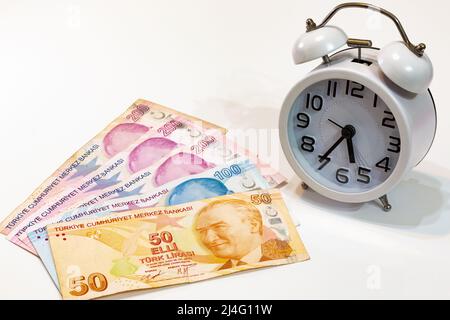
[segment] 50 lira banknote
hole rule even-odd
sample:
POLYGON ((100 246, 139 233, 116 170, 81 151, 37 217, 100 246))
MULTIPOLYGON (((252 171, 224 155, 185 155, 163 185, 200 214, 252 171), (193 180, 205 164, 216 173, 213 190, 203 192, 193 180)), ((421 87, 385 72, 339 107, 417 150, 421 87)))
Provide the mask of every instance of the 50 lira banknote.
POLYGON ((280 192, 276 190, 260 190, 211 198, 168 207, 159 207, 121 212, 97 219, 81 220, 48 226, 48 234, 61 292, 64 299, 91 299, 120 292, 193 282, 251 269, 278 265, 307 260, 309 256, 290 217, 280 192))
POLYGON ((7 216, 0 224, 1 233, 8 234, 27 217, 41 207, 46 201, 50 197, 56 194, 69 185, 73 183, 98 169, 118 153, 126 149, 135 141, 150 130, 158 131, 165 130, 167 124, 170 126, 170 121, 179 116, 192 121, 199 121, 203 127, 220 129, 225 135, 226 130, 215 125, 198 119, 163 106, 144 100, 138 100, 122 114, 112 122, 92 139, 76 152, 68 159, 50 176, 38 187, 34 190, 30 196, 7 216))
POLYGON ((53 217, 34 227, 34 230, 28 233, 28 237, 54 282, 58 286, 55 267, 54 267, 46 226, 48 224, 67 222, 90 218, 99 218, 115 212, 160 206, 169 206, 197 200, 235 193, 268 188, 268 183, 261 175, 258 169, 253 163, 248 160, 237 159, 226 165, 218 166, 205 172, 176 180, 159 187, 149 194, 122 198, 117 198, 92 206, 82 207, 66 212, 61 215, 53 217))

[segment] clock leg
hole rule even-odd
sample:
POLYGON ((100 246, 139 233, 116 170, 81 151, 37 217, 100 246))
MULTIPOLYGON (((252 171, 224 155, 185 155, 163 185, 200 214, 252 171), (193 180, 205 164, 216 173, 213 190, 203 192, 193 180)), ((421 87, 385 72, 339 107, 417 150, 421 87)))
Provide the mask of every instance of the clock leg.
POLYGON ((392 207, 388 200, 387 195, 383 195, 383 196, 379 198, 380 201, 383 207, 383 209, 385 212, 389 212, 390 211, 392 207))
POLYGON ((302 181, 301 186, 303 190, 307 190, 309 187, 304 181, 303 183, 302 181))

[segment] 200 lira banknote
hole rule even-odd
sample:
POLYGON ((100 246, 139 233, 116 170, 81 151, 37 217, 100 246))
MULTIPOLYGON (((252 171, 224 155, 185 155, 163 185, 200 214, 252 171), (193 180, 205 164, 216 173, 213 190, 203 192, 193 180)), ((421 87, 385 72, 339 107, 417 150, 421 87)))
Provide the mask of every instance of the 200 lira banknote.
MULTIPOLYGON (((174 117, 181 116, 196 122, 199 119, 151 102, 140 99, 136 102, 92 139, 76 152, 68 159, 50 176, 37 188, 35 189, 29 197, 8 215, 0 224, 1 233, 8 234, 27 217, 38 209, 50 197, 61 191, 68 185, 96 170, 116 154, 124 150, 137 139, 146 133, 150 130, 164 129, 164 125, 174 117)), ((217 126, 201 120, 202 126, 220 129, 225 134, 226 130, 217 126)))
POLYGON ((103 217, 114 212, 159 206, 167 206, 181 204, 187 202, 219 196, 228 194, 268 188, 268 183, 261 175, 257 167, 248 160, 241 161, 240 159, 226 165, 216 167, 205 172, 176 180, 157 188, 151 193, 144 195, 113 199, 97 205, 77 208, 61 215, 45 221, 45 225, 43 224, 36 226, 34 231, 28 232, 28 237, 54 282, 58 286, 57 278, 47 234, 46 225, 50 224, 66 222, 72 222, 83 219, 103 217))
POLYGON ((292 222, 280 192, 276 190, 263 190, 222 196, 169 207, 160 207, 122 212, 98 219, 82 220, 48 226, 48 234, 63 299, 89 299, 126 291, 153 288, 197 281, 246 270, 307 260, 309 256, 292 222))

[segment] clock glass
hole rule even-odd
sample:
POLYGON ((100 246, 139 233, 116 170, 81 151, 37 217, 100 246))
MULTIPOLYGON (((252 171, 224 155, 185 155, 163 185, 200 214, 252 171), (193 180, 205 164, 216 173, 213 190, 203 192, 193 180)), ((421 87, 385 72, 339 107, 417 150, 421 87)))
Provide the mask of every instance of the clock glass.
POLYGON ((393 171, 397 163, 401 150, 401 139, 395 119, 391 111, 381 98, 368 88, 356 82, 345 79, 331 79, 315 83, 300 93, 294 102, 289 115, 288 126, 288 138, 291 149, 296 159, 309 176, 317 182, 326 187, 335 191, 348 193, 352 192, 356 193, 370 190, 383 183, 393 171))

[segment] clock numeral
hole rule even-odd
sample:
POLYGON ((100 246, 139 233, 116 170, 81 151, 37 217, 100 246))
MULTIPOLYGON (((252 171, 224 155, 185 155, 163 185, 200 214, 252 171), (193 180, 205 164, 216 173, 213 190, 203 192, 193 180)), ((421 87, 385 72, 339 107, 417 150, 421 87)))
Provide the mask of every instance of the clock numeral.
POLYGON ((395 125, 395 119, 393 115, 390 111, 384 111, 384 114, 388 115, 388 117, 383 118, 382 122, 382 126, 394 129, 396 128, 395 125))
POLYGON ((307 136, 303 136, 302 139, 301 149, 307 152, 313 152, 314 150, 315 139, 313 137, 307 136))
POLYGON ((297 127, 303 128, 307 128, 309 125, 310 121, 310 117, 305 113, 298 113, 296 117, 299 122, 298 124, 297 122, 297 127))
POLYGON ((337 81, 330 81, 332 80, 328 81, 327 94, 329 96, 336 97, 337 85, 337 81))
POLYGON ((376 108, 378 103, 378 97, 375 93, 373 103, 373 108, 376 108))
POLYGON ((305 109, 309 109, 310 106, 314 111, 319 111, 322 109, 323 103, 323 99, 321 96, 317 95, 315 95, 311 97, 311 94, 309 93, 307 94, 306 105, 305 109))
POLYGON ((369 174, 371 171, 370 169, 362 167, 359 167, 358 169, 358 173, 359 179, 358 177, 357 181, 365 184, 369 184, 371 180, 371 178, 369 174))
MULTIPOLYGON (((371 173, 371 169, 366 168, 362 167, 358 167, 358 176, 357 181, 361 183, 368 184, 370 183, 371 179, 370 175, 369 174, 371 173)), ((336 179, 339 183, 343 184, 347 184, 350 180, 348 175, 349 171, 349 169, 345 168, 341 168, 336 171, 336 179)))
POLYGON ((392 169, 389 166, 390 159, 388 158, 390 157, 386 157, 384 158, 376 164, 376 167, 382 169, 386 172, 390 171, 392 169))
POLYGON ((319 156, 319 160, 324 159, 321 161, 324 161, 320 166, 318 169, 319 171, 323 169, 326 165, 328 165, 331 160, 331 158, 329 157, 323 158, 323 155, 319 155, 318 158, 319 156))
POLYGON ((394 141, 392 141, 388 144, 394 148, 389 148, 386 150, 395 153, 399 153, 401 149, 400 146, 401 146, 401 142, 400 138, 391 136, 388 137, 392 140, 394 141))
POLYGON ((349 182, 349 178, 346 174, 350 171, 349 170, 345 168, 341 168, 337 170, 336 175, 336 179, 339 183, 343 184, 347 184, 349 182))
POLYGON ((350 94, 353 98, 354 97, 363 99, 365 97, 361 94, 358 94, 358 92, 363 92, 365 88, 365 86, 356 82, 348 80, 347 79, 346 85, 346 89, 345 94, 348 95, 350 94), (352 88, 350 88, 350 83, 352 83, 352 88))

